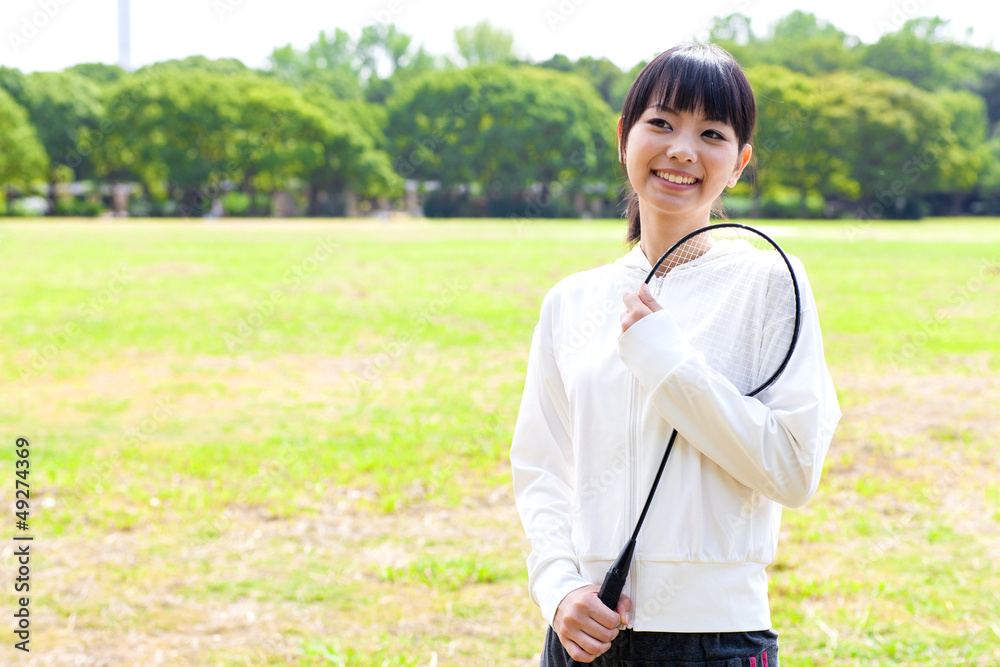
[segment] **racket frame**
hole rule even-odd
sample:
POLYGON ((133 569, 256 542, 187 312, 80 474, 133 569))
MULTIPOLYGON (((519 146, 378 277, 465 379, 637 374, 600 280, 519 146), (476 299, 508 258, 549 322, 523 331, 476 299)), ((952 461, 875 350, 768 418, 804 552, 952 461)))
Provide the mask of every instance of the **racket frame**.
MULTIPOLYGON (((786 266, 791 277, 795 300, 795 316, 793 332, 788 351, 778 369, 757 388, 745 395, 751 397, 759 393, 772 384, 786 368, 797 343, 801 321, 801 299, 799 287, 792 264, 782 248, 763 232, 750 226, 738 223, 725 222, 713 224, 690 232, 675 243, 663 254, 652 267, 644 282, 648 284, 664 261, 679 247, 692 238, 703 233, 722 228, 737 228, 758 235, 770 243, 780 255, 786 266)), ((600 589, 599 598, 608 608, 615 610, 630 569, 632 557, 639 531, 642 526, 678 433, 676 428, 672 428, 672 433, 644 506, 630 539, 607 573, 600 589)), ((574 666, 583 664, 573 661, 574 666)))
POLYGON ((771 244, 780 255, 786 266, 792 279, 795 301, 795 318, 792 336, 789 346, 789 350, 782 362, 770 377, 755 389, 745 395, 749 397, 753 397, 771 385, 785 369, 795 348, 799 333, 801 321, 801 298, 798 284, 793 267, 788 257, 781 247, 769 236, 760 230, 750 226, 738 223, 726 222, 709 225, 690 232, 672 245, 668 250, 661 255, 648 274, 644 282, 648 285, 664 261, 679 247, 695 236, 712 230, 724 228, 734 228, 741 229, 760 236, 771 244))

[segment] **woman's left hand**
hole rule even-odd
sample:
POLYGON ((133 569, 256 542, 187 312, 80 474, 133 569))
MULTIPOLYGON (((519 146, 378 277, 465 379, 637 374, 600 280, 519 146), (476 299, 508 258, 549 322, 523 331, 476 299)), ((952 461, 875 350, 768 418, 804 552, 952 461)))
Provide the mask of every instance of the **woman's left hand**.
POLYGON ((642 283, 637 294, 627 293, 623 296, 623 300, 627 309, 621 316, 622 331, 619 337, 630 327, 644 317, 654 312, 662 310, 662 306, 657 302, 650 292, 646 283, 642 283))

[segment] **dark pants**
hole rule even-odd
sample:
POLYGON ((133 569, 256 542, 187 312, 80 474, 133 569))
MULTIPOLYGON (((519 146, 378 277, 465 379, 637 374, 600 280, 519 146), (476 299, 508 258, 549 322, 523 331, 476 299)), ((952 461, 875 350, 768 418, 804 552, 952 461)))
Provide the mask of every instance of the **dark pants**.
MULTIPOLYGON (((637 632, 627 629, 619 632, 608 651, 589 664, 595 667, 779 667, 777 633, 772 630, 747 632, 687 633, 637 632)), ((550 626, 547 632, 540 667, 569 667, 573 662, 550 626)))

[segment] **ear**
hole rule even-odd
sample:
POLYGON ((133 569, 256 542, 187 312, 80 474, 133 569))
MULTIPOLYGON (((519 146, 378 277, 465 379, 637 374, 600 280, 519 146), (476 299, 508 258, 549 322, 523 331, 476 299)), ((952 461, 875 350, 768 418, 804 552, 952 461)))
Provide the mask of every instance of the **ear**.
POLYGON ((625 162, 624 156, 621 149, 621 137, 623 125, 623 117, 620 116, 618 120, 617 129, 618 148, 619 158, 620 162, 625 162))
POLYGON ((737 183, 743 171, 749 162, 752 154, 752 145, 748 143, 749 144, 744 145, 738 158, 732 175, 728 183, 728 187, 734 187, 737 183))

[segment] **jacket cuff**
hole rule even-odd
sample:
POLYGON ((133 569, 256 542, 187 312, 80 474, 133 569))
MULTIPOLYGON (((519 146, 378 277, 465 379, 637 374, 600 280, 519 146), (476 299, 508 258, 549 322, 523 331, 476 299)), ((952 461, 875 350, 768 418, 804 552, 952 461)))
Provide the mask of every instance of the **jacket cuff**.
POLYGON ((634 324, 618 339, 618 355, 647 391, 651 391, 688 358, 698 353, 683 337, 672 313, 665 309, 653 313, 644 317, 634 324))
POLYGON ((549 563, 537 573, 533 587, 536 592, 536 601, 546 622, 551 626, 558 607, 564 598, 571 592, 592 583, 580 574, 572 561, 565 559, 559 559, 549 563))

